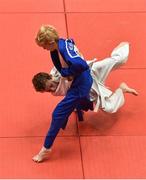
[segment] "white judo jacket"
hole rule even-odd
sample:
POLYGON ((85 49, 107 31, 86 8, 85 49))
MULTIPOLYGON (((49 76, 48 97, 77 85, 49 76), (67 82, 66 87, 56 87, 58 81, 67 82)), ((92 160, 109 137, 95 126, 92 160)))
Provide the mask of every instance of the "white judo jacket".
MULTIPOLYGON (((94 111, 97 112, 99 108, 109 113, 115 113, 124 103, 124 96, 122 91, 120 88, 118 89, 113 93, 109 88, 105 86, 105 81, 107 77, 112 70, 116 69, 126 62, 128 58, 129 52, 129 44, 127 43, 126 45, 113 51, 111 54, 111 57, 98 61, 94 59, 90 61, 86 61, 90 68, 92 79, 93 77, 93 83, 90 92, 90 98, 94 103, 94 111)), ((52 95, 57 96, 65 96, 72 82, 64 78, 62 78, 60 74, 54 66, 50 73, 59 84, 55 92, 52 93, 52 95)))

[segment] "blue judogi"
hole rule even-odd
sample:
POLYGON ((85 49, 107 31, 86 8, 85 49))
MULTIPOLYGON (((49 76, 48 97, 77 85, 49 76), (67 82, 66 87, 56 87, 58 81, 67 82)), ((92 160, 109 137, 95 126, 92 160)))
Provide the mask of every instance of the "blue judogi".
POLYGON ((61 127, 63 130, 67 124, 68 118, 75 108, 76 108, 79 113, 80 110, 84 110, 86 111, 90 109, 93 110, 93 105, 89 98, 89 92, 91 88, 93 80, 90 74, 89 66, 87 64, 85 60, 81 58, 75 45, 74 41, 71 39, 59 39, 58 43, 59 51, 61 55, 64 60, 68 65, 68 67, 66 68, 62 68, 57 49, 52 52, 51 51, 51 56, 53 63, 56 68, 61 74, 63 77, 72 76, 74 77, 74 79, 69 90, 68 90, 66 95, 64 99, 58 104, 54 111, 52 115, 52 122, 44 143, 44 147, 49 148, 51 147, 61 127))

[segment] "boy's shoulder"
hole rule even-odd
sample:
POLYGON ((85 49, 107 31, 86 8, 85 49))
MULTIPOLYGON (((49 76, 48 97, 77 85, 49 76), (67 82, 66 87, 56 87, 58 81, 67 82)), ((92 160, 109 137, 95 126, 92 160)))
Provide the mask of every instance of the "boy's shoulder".
POLYGON ((73 39, 72 38, 68 38, 66 39, 60 38, 59 41, 59 45, 61 46, 70 45, 71 46, 75 45, 75 43, 73 39))
POLYGON ((71 38, 65 39, 61 38, 60 40, 59 38, 59 48, 60 52, 62 52, 67 51, 67 52, 72 54, 73 53, 70 53, 75 51, 75 43, 73 39, 71 38))

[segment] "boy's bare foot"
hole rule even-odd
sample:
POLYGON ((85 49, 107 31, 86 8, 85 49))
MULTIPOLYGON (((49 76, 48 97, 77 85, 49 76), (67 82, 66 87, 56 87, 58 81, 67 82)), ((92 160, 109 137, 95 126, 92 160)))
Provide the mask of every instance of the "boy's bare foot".
POLYGON ((51 151, 51 149, 47 149, 44 147, 43 146, 39 153, 32 158, 32 160, 38 163, 43 161, 44 160, 48 158, 51 151))
POLYGON ((120 84, 120 87, 123 91, 124 92, 132 94, 136 96, 138 95, 138 92, 136 90, 129 87, 128 86, 127 84, 123 82, 123 83, 120 84))

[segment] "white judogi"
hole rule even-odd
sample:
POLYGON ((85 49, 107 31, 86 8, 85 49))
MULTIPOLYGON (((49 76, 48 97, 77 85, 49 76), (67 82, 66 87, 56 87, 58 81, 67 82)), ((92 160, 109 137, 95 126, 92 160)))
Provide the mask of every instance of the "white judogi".
MULTIPOLYGON (((111 53, 111 57, 100 61, 96 61, 96 59, 95 59, 91 61, 87 61, 88 65, 90 66, 92 78, 93 78, 93 83, 90 92, 90 98, 94 103, 95 105, 94 110, 96 113, 100 107, 103 111, 110 113, 114 113, 123 105, 125 101, 123 93, 123 91, 119 88, 113 93, 109 88, 104 85, 105 81, 108 75, 112 70, 116 69, 127 61, 129 53, 129 45, 128 43, 123 46, 115 50, 111 53)), ((66 93, 70 86, 72 82, 67 80, 66 79, 61 77, 60 73, 57 71, 55 67, 51 70, 50 74, 59 81, 59 84, 56 90, 53 94, 55 96, 65 96, 66 93)))

